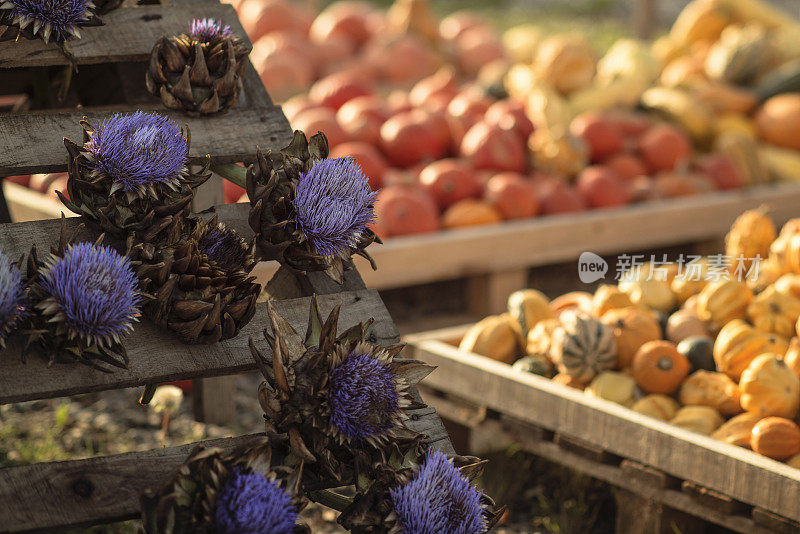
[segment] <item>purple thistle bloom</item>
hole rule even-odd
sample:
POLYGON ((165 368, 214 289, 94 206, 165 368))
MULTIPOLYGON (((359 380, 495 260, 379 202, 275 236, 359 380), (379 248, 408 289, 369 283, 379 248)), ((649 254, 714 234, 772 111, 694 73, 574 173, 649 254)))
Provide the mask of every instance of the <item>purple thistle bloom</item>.
POLYGON ((54 299, 58 309, 56 316, 61 315, 68 330, 86 340, 96 340, 101 344, 115 340, 131 331, 134 320, 139 311, 137 307, 139 300, 137 279, 128 259, 109 247, 83 243, 69 246, 61 259, 51 255, 51 263, 38 283, 54 299))
POLYGON ((235 467, 227 479, 218 496, 215 517, 218 534, 289 534, 293 531, 298 514, 292 504, 290 495, 275 483, 261 474, 235 467))
POLYGON ((199 250, 207 256, 219 266, 228 272, 243 268, 247 257, 248 248, 245 242, 232 230, 220 225, 217 225, 206 232, 199 240, 199 250))
POLYGON ((481 493, 459 471, 441 451, 429 450, 418 472, 410 482, 391 490, 391 500, 404 534, 437 534, 446 532, 450 534, 476 534, 485 532, 484 508, 481 502, 481 493))
POLYGON ((196 19, 192 21, 190 35, 202 42, 207 43, 217 38, 233 37, 233 33, 229 25, 223 26, 221 21, 210 18, 204 19, 196 19))
POLYGON ((373 202, 378 192, 372 192, 360 166, 351 158, 338 158, 330 160, 323 160, 318 163, 297 183, 292 204, 296 213, 297 224, 308 239, 314 253, 325 256, 337 256, 346 257, 349 247, 356 245, 368 225, 374 218, 373 202))
POLYGON ((95 170, 107 175, 114 181, 112 192, 121 189, 127 192, 141 191, 154 185, 174 186, 185 171, 188 159, 188 146, 179 126, 163 115, 138 111, 132 114, 115 114, 103 120, 92 134, 85 147, 93 157, 92 165, 95 170))
POLYGON ((89 0, 8 0, 0 2, 0 6, 4 9, 11 9, 11 19, 23 29, 33 23, 33 33, 36 34, 41 28, 44 40, 48 41, 51 36, 55 41, 62 42, 72 35, 80 36, 76 26, 88 21, 90 16, 89 7, 89 0))
POLYGON ((396 376, 391 370, 369 354, 358 354, 351 352, 331 373, 329 385, 328 398, 331 410, 331 423, 346 437, 352 439, 364 439, 379 435, 394 425, 392 417, 399 409, 399 400, 396 388, 396 376))
POLYGON ((25 290, 22 281, 22 274, 15 264, 13 263, 0 250, 0 347, 9 332, 15 328, 19 320, 26 315, 25 304, 25 290))

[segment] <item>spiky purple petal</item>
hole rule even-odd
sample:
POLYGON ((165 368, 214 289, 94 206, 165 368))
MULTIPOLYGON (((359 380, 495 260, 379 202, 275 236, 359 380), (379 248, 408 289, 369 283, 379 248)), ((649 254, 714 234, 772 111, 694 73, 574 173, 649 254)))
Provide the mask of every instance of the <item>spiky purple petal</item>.
POLYGON ((292 204, 295 211, 298 225, 309 241, 313 250, 317 254, 327 256, 346 256, 349 247, 356 245, 369 224, 374 218, 373 202, 378 192, 372 192, 367 179, 358 163, 352 158, 339 158, 320 161, 297 183, 292 204))
POLYGON ((94 157, 93 168, 111 177, 115 184, 124 191, 137 191, 152 185, 175 183, 185 170, 188 159, 188 146, 179 126, 164 115, 138 111, 132 114, 114 114, 100 122, 86 146, 88 150, 94 157))
POLYGON ((291 502, 291 497, 273 481, 260 474, 237 467, 232 470, 218 496, 215 517, 218 534, 292 534, 298 514, 291 502))
POLYGON ((476 534, 485 532, 486 526, 483 514, 484 510, 481 500, 481 493, 462 475, 445 454, 437 450, 429 450, 418 472, 410 482, 391 490, 391 498, 394 509, 405 534, 476 534))
POLYGON ((204 19, 196 19, 192 21, 191 26, 190 35, 196 38, 202 42, 210 42, 215 39, 234 36, 230 26, 226 25, 223 26, 222 22, 211 18, 204 19))
POLYGON ((6 256, 0 250, 0 341, 4 340, 10 330, 16 327, 18 321, 26 315, 25 300, 25 291, 22 279, 22 274, 15 264, 6 256))
POLYGON ((128 333, 132 328, 134 318, 139 312, 137 306, 140 300, 137 279, 128 259, 107 246, 96 246, 87 242, 72 245, 43 272, 38 284, 56 301, 59 312, 63 314, 63 321, 68 329, 86 339, 109 340, 128 333))
POLYGON ((351 439, 364 439, 382 434, 393 425, 392 416, 398 411, 399 401, 396 385, 396 375, 386 366, 369 354, 351 353, 331 372, 328 395, 331 412, 331 421, 342 434, 351 439))
POLYGON ((65 40, 72 34, 76 26, 88 21, 90 14, 88 5, 91 0, 12 0, 11 18, 24 27, 22 22, 29 21, 38 27, 49 25, 50 29, 50 37, 54 40, 60 42, 65 40))
POLYGON ((199 249, 218 265, 227 271, 231 271, 243 268, 247 257, 247 247, 245 242, 234 231, 219 225, 209 229, 199 240, 199 249))

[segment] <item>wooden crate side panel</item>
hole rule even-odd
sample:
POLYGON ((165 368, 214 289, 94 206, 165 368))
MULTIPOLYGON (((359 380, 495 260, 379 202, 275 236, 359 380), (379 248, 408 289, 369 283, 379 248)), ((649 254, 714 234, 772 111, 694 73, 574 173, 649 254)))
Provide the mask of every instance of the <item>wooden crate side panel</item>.
POLYGON ((484 405, 499 412, 596 445, 612 453, 656 468, 681 479, 688 480, 736 499, 796 520, 800 518, 800 471, 765 457, 647 417, 612 403, 590 397, 542 378, 513 371, 511 367, 481 356, 462 352, 442 341, 413 341, 409 355, 439 367, 425 381, 426 385, 484 405))
MULTIPOLYGON (((597 210, 577 214, 557 215, 480 227, 466 228, 423 235, 387 238, 385 244, 371 247, 370 252, 380 269, 373 271, 362 257, 355 258, 355 263, 368 287, 386 289, 455 278, 550 264, 576 259, 584 251, 607 254, 640 250, 723 236, 742 211, 765 204, 770 207, 770 215, 777 224, 797 215, 797 206, 800 199, 800 184, 782 183, 755 187, 729 192, 720 192, 685 198, 654 202, 617 209, 597 210)), ((275 268, 265 264, 256 272, 263 278, 270 277, 275 268)))
MULTIPOLYGON (((190 160, 196 163, 202 162, 208 153, 216 163, 229 163, 253 159, 258 144, 264 149, 281 149, 291 141, 291 128, 281 109, 274 106, 254 109, 234 108, 224 115, 213 117, 188 117, 180 113, 158 108, 154 110, 167 115, 180 125, 187 125, 191 132, 190 160)), ((68 157, 63 141, 64 136, 76 142, 82 142, 83 132, 79 122, 85 115, 92 125, 113 112, 77 111, 70 112, 5 115, 0 121, 0 176, 53 172, 66 172, 68 157)))
MULTIPOLYGON (((80 28, 82 38, 69 41, 68 45, 79 64, 110 63, 148 60, 153 47, 162 36, 170 36, 188 31, 193 19, 210 17, 221 20, 228 25, 249 45, 249 41, 232 6, 225 4, 163 6, 155 5, 119 8, 103 16, 104 26, 80 28)), ((20 39, 16 41, 0 42, 0 68, 10 68, 57 65, 67 65, 68 61, 58 46, 52 43, 46 44, 39 39, 33 40, 20 39)))
MULTIPOLYGON (((145 384, 240 373, 256 369, 248 345, 248 336, 253 336, 255 344, 265 355, 271 353, 261 331, 269 326, 267 304, 259 304, 255 316, 237 337, 212 345, 189 345, 183 343, 171 333, 157 328, 148 321, 142 321, 125 343, 130 359, 129 369, 103 373, 83 365, 60 364, 48 369, 46 360, 34 352, 28 356, 26 364, 21 361, 19 344, 9 345, 0 361, 0 375, 15 379, 0 381, 0 404, 72 395, 94 391, 140 386, 145 384)), ((375 317, 374 334, 378 343, 392 343, 397 336, 397 332, 375 289, 319 296, 318 301, 321 311, 325 316, 338 303, 343 303, 338 328, 343 331, 370 317, 375 317)), ((304 332, 307 325, 310 297, 275 302, 271 305, 299 332, 304 332)))

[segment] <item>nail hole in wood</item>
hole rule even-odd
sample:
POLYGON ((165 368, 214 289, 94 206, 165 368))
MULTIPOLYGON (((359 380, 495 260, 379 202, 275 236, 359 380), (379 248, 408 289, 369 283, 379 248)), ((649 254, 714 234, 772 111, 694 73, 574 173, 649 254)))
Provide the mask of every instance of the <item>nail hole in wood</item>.
POLYGON ((72 483, 71 488, 76 495, 83 498, 88 498, 92 495, 94 488, 93 483, 89 480, 85 478, 81 477, 72 483))

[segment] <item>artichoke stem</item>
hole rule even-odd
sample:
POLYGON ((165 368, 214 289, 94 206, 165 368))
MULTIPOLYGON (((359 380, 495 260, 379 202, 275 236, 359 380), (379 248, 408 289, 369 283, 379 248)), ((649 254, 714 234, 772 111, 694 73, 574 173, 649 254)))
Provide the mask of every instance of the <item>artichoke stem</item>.
POLYGON ((138 402, 143 405, 148 405, 152 399, 153 396, 157 388, 158 384, 147 384, 138 402))
POLYGON ((211 166, 211 170, 222 177, 243 188, 246 188, 246 169, 235 164, 216 164, 211 166))
POLYGON ((353 499, 341 495, 331 490, 317 490, 308 492, 308 498, 313 501, 338 511, 342 512, 353 503, 353 499))

